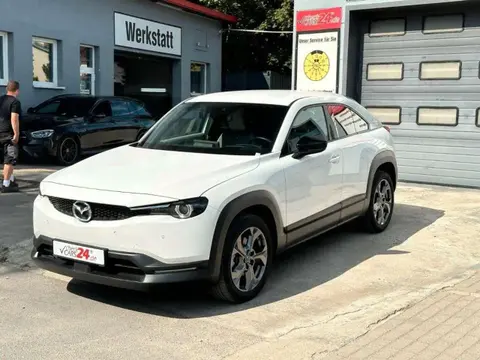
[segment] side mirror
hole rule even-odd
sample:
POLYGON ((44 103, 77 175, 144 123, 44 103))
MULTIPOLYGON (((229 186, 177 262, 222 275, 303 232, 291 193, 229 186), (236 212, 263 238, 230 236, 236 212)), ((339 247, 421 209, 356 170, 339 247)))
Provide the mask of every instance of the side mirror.
POLYGON ((304 136, 299 139, 296 146, 297 150, 293 153, 292 157, 295 159, 300 159, 307 155, 323 152, 327 148, 328 142, 323 135, 317 135, 313 136, 304 136))

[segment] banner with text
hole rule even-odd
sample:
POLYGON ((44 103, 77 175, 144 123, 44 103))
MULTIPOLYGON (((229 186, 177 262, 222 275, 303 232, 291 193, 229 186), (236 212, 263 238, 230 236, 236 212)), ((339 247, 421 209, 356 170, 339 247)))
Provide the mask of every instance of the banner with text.
POLYGON ((178 27, 126 15, 119 13, 114 13, 114 27, 115 45, 167 54, 181 56, 182 29, 178 27))
POLYGON ((320 91, 337 92, 338 70, 338 53, 339 31, 333 31, 331 32, 309 33, 298 33, 297 38, 296 82, 296 89, 306 91, 320 91))

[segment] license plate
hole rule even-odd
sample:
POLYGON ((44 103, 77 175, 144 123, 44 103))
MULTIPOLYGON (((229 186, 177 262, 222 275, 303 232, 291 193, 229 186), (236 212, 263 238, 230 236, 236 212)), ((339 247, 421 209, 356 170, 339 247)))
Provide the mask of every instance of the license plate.
POLYGON ((63 242, 59 241, 53 241, 53 254, 58 257, 70 259, 83 262, 90 263, 103 266, 105 263, 105 252, 104 250, 78 245, 63 242))

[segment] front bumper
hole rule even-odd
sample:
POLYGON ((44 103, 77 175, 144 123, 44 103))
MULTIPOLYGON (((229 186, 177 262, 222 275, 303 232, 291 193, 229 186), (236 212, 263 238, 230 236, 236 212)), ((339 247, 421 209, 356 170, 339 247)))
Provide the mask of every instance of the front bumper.
POLYGON ((50 156, 54 156, 56 153, 56 147, 54 142, 52 138, 42 139, 34 139, 27 135, 22 135, 20 142, 20 147, 22 151, 32 158, 44 158, 50 156))
POLYGON ((104 285, 135 290, 147 290, 153 286, 160 284, 203 280, 207 280, 209 275, 208 268, 208 261, 184 264, 165 264, 144 254, 107 250, 105 257, 105 266, 82 263, 67 259, 60 258, 53 255, 53 239, 45 236, 33 237, 33 248, 31 256, 37 266, 46 270, 88 282, 104 285))

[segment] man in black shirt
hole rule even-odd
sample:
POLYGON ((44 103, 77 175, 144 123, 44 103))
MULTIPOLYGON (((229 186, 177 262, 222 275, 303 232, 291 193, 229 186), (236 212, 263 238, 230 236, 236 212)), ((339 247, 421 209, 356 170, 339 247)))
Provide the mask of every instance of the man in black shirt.
POLYGON ((18 186, 14 180, 13 172, 18 156, 18 145, 20 133, 19 124, 19 119, 21 112, 21 105, 17 98, 19 91, 19 83, 13 80, 8 82, 7 87, 7 94, 0 97, 0 151, 4 150, 4 156, 3 183, 1 190, 2 193, 18 191, 18 186))

